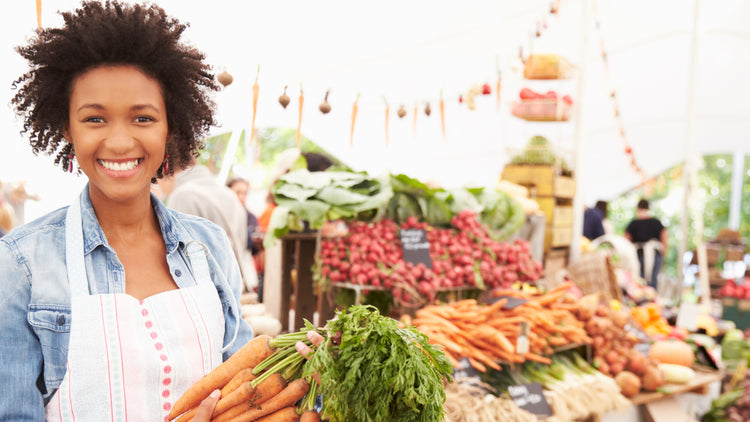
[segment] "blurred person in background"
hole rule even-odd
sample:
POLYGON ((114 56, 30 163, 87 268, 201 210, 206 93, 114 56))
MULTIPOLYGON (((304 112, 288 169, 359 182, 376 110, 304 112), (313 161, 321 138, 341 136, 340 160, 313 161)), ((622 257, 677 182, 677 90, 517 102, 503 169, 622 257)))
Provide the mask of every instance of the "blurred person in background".
POLYGON ((649 202, 645 199, 641 199, 638 203, 636 211, 636 218, 631 221, 625 230, 624 237, 633 243, 637 251, 638 259, 640 263, 640 276, 645 279, 650 286, 657 288, 657 277, 661 270, 665 254, 668 246, 667 242, 668 238, 667 230, 659 220, 651 215, 649 202))
POLYGON ((247 248, 251 250, 254 256, 258 253, 263 244, 259 241, 259 237, 262 242, 262 236, 258 236, 257 233, 259 233, 258 220, 254 214, 248 210, 246 205, 249 188, 249 182, 243 178, 237 177, 229 180, 225 185, 235 193, 240 203, 245 209, 247 216, 247 227, 248 235, 247 248))
POLYGON ((605 215, 600 208, 597 207, 585 208, 584 214, 583 231, 583 236, 590 240, 593 240, 605 234, 605 231, 603 226, 603 222, 605 215))
POLYGON ((255 292, 258 285, 258 278, 251 252, 247 248, 248 243, 247 216, 245 207, 240 204, 234 191, 218 182, 216 178, 206 166, 199 164, 194 158, 186 169, 175 170, 174 175, 159 182, 161 189, 166 197, 166 205, 171 208, 184 213, 202 217, 219 225, 226 233, 230 240, 230 244, 240 268, 246 291, 255 292))
POLYGON ((604 234, 614 234, 615 231, 613 223, 609 220, 608 215, 608 202, 606 201, 600 200, 596 202, 595 207, 600 210, 603 217, 602 220, 602 227, 604 231, 604 234))
POLYGON ((7 205, 9 205, 13 213, 13 222, 14 226, 19 226, 25 223, 25 205, 28 200, 39 201, 41 197, 37 194, 30 194, 26 189, 26 182, 24 181, 13 183, 5 183, 2 190, 4 200, 7 205))

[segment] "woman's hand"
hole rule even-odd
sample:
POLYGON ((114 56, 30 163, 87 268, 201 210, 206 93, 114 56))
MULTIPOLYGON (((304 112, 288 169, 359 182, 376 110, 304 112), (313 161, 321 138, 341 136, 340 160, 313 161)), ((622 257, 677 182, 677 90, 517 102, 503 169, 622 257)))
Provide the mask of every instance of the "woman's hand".
POLYGON ((195 415, 191 421, 196 422, 210 422, 212 414, 216 405, 220 398, 221 392, 217 389, 212 392, 208 397, 201 402, 195 415))
MULTIPOLYGON (((313 345, 318 346, 323 342, 324 338, 320 334, 313 330, 307 332, 306 337, 311 341, 313 345)), ((314 351, 304 343, 300 341, 295 344, 296 350, 306 358, 314 351)))

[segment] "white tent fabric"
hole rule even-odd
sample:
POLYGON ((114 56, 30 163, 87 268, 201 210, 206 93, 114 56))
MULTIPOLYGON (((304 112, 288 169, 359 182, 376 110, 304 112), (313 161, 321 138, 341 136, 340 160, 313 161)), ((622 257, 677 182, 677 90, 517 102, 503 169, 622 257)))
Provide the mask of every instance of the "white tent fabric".
MULTIPOLYGON (((191 24, 186 36, 205 52, 218 73, 225 68, 234 76, 234 83, 215 96, 222 125, 215 133, 250 127, 252 88, 258 64, 260 93, 256 127, 297 126, 299 85, 305 94, 301 132, 357 169, 378 172, 389 170, 450 186, 494 184, 513 149, 522 147, 530 136, 544 134, 558 147, 569 152, 573 148, 574 123, 529 123, 510 116, 509 106, 522 87, 568 94, 582 104, 583 148, 578 168, 586 177, 579 186, 585 203, 612 198, 641 181, 631 168, 618 130, 609 93, 615 88, 625 131, 639 165, 649 177, 684 160, 687 121, 688 71, 690 63, 693 2, 670 0, 597 1, 594 14, 601 26, 595 30, 594 21, 582 22, 584 0, 561 0, 559 16, 549 15, 550 0, 384 1, 366 3, 336 0, 312 2, 300 0, 259 2, 158 0, 168 12, 191 24), (552 81, 523 81, 517 59, 519 51, 556 52, 581 67, 582 30, 586 24, 590 31, 584 98, 578 98, 576 80, 552 81), (474 84, 490 83, 494 91, 498 62, 503 76, 501 109, 496 111, 494 95, 478 97, 475 112, 456 100, 474 84), (361 94, 353 147, 349 147, 351 107, 357 94, 361 94), (447 137, 442 139, 438 101, 441 91, 445 97, 447 137), (422 109, 429 101, 433 115, 418 114, 416 137, 412 132, 414 106, 422 109), (324 116, 316 108, 329 88, 332 112, 324 116), (276 101, 285 84, 292 101, 285 111, 276 101), (607 81, 601 56, 601 41, 608 53, 611 81, 607 81), (389 146, 385 148, 385 98, 390 106, 389 146), (533 37, 539 21, 548 25, 541 38, 533 37), (408 115, 400 120, 394 112, 403 104, 408 115)), ((746 75, 750 65, 750 3, 742 0, 701 1, 698 32, 694 134, 698 153, 748 151, 750 127, 750 87, 746 75)), ((7 87, 25 66, 11 49, 34 31, 34 2, 9 2, 2 17, 3 82, 7 87)), ((9 110, 0 122, 4 143, 12 143, 9 154, 0 155, 0 180, 48 176, 49 159, 32 159, 9 110)), ((55 10, 72 10, 79 2, 70 0, 42 1, 44 25, 55 26, 61 21, 55 10)), ((46 184, 39 182, 36 186, 44 198, 46 184)))

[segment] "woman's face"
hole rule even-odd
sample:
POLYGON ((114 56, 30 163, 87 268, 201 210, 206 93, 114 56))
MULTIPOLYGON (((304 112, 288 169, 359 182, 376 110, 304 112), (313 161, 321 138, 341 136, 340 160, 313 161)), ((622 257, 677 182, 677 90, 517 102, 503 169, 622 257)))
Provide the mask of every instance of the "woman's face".
POLYGON ((92 201, 106 200, 121 203, 148 196, 151 180, 164 160, 165 149, 169 136, 165 103, 159 83, 133 66, 101 66, 82 74, 73 81, 69 107, 69 125, 66 129, 64 137, 74 145, 76 160, 82 171, 88 176, 92 201))
POLYGON ((246 201, 249 187, 248 184, 242 181, 237 181, 229 188, 234 191, 241 203, 244 205, 246 201))

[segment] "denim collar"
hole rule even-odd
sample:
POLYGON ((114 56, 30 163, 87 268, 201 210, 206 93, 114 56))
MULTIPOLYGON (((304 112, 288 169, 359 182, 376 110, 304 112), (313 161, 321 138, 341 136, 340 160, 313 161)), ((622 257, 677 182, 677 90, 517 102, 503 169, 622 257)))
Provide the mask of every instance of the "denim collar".
MULTIPOLYGON (((150 198, 151 204, 160 226, 168 254, 173 253, 178 247, 186 245, 192 238, 184 227, 176 221, 172 215, 172 211, 165 206, 152 192, 150 198)), ((111 248, 96 217, 90 198, 88 184, 85 185, 81 201, 81 206, 82 222, 84 237, 84 254, 90 254, 97 246, 102 246, 111 250, 111 248)))

